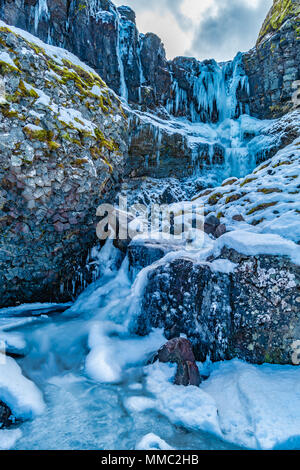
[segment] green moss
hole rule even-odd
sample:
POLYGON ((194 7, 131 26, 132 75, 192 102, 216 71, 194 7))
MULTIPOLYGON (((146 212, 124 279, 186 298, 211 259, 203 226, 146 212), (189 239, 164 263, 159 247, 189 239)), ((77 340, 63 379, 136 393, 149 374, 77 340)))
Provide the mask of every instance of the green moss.
POLYGON ((233 178, 229 180, 224 182, 222 185, 222 187, 224 187, 228 185, 231 185, 237 181, 237 178, 233 178))
POLYGON ((247 214, 247 215, 251 215, 262 210, 264 210, 270 207, 277 205, 277 202, 271 202, 269 203, 263 203, 251 209, 247 214))
POLYGON ((225 201, 225 204, 228 204, 235 201, 239 200, 243 195, 241 194, 234 194, 229 196, 228 196, 225 201))
POLYGON ((299 5, 298 7, 290 0, 274 0, 273 5, 264 23, 260 32, 258 40, 258 44, 260 44, 266 35, 273 32, 278 30, 289 16, 293 14, 297 14, 297 11, 299 11, 299 5))
POLYGON ((265 164, 256 169, 253 173, 256 174, 260 171, 266 168, 270 165, 270 162, 269 162, 265 164))
POLYGON ((81 167, 85 164, 89 162, 88 161, 86 158, 79 158, 75 159, 72 163, 72 166, 81 167))
POLYGON ((251 225, 256 226, 263 222, 265 219, 266 218, 260 218, 262 219, 257 219, 253 221, 252 221, 251 225))
POLYGON ((54 150, 54 151, 59 149, 61 146, 60 144, 56 142, 51 140, 52 141, 47 141, 48 146, 50 150, 54 150))
POLYGON ((240 187, 242 187, 256 180, 258 178, 254 177, 250 177, 252 178, 248 178, 243 181, 240 185, 240 187))
POLYGON ((280 349, 277 348, 277 349, 269 351, 266 352, 264 361, 265 363, 274 364, 281 364, 282 362, 282 355, 280 349))
POLYGON ((24 132, 30 140, 37 140, 41 142, 45 142, 49 143, 53 142, 54 133, 51 131, 43 129, 33 129, 29 126, 25 126, 23 129, 24 132))
POLYGON ((6 75, 10 73, 21 73, 17 66, 13 66, 4 61, 0 60, 0 73, 2 76, 6 75))
POLYGON ((24 121, 26 120, 25 116, 22 115, 17 112, 18 111, 12 110, 10 108, 10 104, 8 103, 3 103, 5 104, 0 104, 0 111, 4 117, 12 119, 14 118, 24 121))
POLYGON ((223 194, 221 193, 214 193, 208 200, 208 204, 212 205, 216 205, 221 198, 222 200, 223 194))
POLYGON ((284 165, 290 165, 294 162, 290 161, 283 161, 281 162, 280 162, 273 166, 273 168, 277 168, 284 165))
POLYGON ((257 192, 265 194, 278 193, 282 193, 283 191, 281 189, 277 188, 261 188, 257 190, 257 192))

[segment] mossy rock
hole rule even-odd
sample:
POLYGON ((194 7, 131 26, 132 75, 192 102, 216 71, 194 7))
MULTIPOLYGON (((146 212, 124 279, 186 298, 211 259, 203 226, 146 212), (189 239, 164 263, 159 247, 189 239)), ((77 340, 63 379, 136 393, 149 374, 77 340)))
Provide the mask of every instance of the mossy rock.
POLYGON ((215 205, 220 201, 218 200, 222 199, 223 195, 222 193, 214 193, 208 200, 208 204, 211 205, 215 205))
POLYGON ((296 16, 300 13, 300 8, 299 3, 294 0, 274 0, 273 5, 266 18, 261 29, 257 43, 257 45, 261 45, 264 39, 267 35, 272 33, 278 31, 286 20, 291 17, 296 16))
POLYGON ((270 207, 272 207, 278 204, 278 202, 272 202, 268 203, 263 203, 251 209, 247 214, 247 215, 251 215, 262 210, 264 210, 270 207))
POLYGON ((230 203, 238 200, 242 197, 244 196, 241 194, 233 194, 229 196, 228 196, 225 201, 225 204, 229 204, 230 203))

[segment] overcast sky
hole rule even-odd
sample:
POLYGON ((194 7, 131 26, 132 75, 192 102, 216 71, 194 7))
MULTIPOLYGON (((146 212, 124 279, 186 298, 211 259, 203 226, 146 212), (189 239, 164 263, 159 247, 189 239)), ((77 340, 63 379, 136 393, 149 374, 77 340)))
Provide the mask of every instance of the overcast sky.
POLYGON ((201 60, 205 59, 214 58, 219 61, 232 59, 238 51, 245 52, 254 46, 262 23, 273 2, 269 0, 112 0, 117 5, 129 5, 136 11, 138 27, 141 33, 154 32, 159 36, 165 45, 167 55, 170 60, 179 55, 193 56, 201 60))

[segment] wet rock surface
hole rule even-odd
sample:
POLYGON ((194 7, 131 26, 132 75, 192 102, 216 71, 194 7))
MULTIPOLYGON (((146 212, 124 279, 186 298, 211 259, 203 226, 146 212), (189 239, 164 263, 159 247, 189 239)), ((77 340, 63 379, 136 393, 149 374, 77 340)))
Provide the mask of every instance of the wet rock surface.
POLYGON ((220 259, 229 260, 236 265, 232 273, 217 272, 211 263, 198 263, 187 258, 180 258, 148 272, 148 281, 145 288, 141 313, 136 324, 136 332, 142 335, 148 334, 152 327, 164 328, 167 338, 174 338, 183 333, 191 340, 197 360, 205 361, 208 355, 215 361, 230 359, 236 357, 254 363, 268 363, 291 364, 294 352, 293 346, 299 337, 300 296, 299 298, 300 272, 299 267, 292 264, 288 258, 262 255, 250 257, 225 248, 220 259))
POLYGON ((184 338, 174 338, 166 343, 158 352, 157 357, 158 360, 163 363, 177 363, 177 370, 174 382, 177 385, 189 386, 187 385, 199 386, 201 382, 199 371, 195 361, 195 357, 192 349, 192 345, 190 341, 184 338))

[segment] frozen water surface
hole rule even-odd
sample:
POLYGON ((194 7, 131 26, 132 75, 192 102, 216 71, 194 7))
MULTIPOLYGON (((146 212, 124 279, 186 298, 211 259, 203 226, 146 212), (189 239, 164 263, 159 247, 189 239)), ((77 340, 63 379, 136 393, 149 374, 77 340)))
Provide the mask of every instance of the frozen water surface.
MULTIPOLYGON (((143 339, 130 334, 130 316, 137 314, 137 305, 133 304, 133 297, 138 298, 144 287, 146 276, 142 271, 134 281, 129 273, 126 258, 118 271, 114 266, 119 252, 108 242, 98 258, 106 261, 102 277, 89 287, 67 311, 53 312, 50 305, 32 305, 33 312, 48 309, 48 314, 33 317, 32 322, 13 326, 11 322, 13 310, 7 310, 7 329, 3 313, 1 330, 5 341, 12 344, 22 357, 17 360, 10 358, 0 366, 0 377, 8 370, 17 377, 17 381, 0 380, 0 393, 5 393, 18 417, 30 417, 19 428, 0 432, 0 444, 1 448, 28 449, 164 449, 168 448, 181 449, 300 448, 300 421, 300 372, 299 368, 274 366, 252 366, 236 360, 217 364, 198 364, 204 373, 211 376, 199 387, 179 387, 172 384, 175 369, 173 365, 159 364, 147 365, 153 354, 165 341, 162 331, 156 330, 143 339)), ((16 317, 21 320, 22 312, 28 316, 28 307, 16 308, 16 317)))

